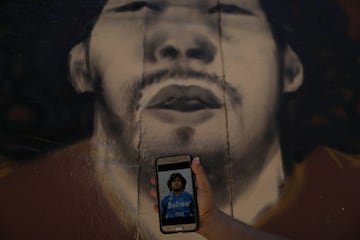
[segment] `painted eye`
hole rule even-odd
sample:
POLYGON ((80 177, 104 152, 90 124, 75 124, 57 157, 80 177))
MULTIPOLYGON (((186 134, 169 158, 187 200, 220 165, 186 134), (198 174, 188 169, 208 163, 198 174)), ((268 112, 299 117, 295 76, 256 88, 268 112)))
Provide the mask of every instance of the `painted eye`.
POLYGON ((217 4, 217 5, 208 9, 208 13, 212 14, 215 13, 219 12, 227 14, 232 14, 237 15, 235 14, 244 15, 255 15, 254 13, 246 9, 240 7, 236 5, 228 4, 217 4))
POLYGON ((157 4, 148 2, 149 1, 134 1, 136 2, 129 3, 113 9, 110 11, 117 12, 123 12, 138 11, 146 7, 154 11, 162 11, 163 9, 163 7, 157 4))

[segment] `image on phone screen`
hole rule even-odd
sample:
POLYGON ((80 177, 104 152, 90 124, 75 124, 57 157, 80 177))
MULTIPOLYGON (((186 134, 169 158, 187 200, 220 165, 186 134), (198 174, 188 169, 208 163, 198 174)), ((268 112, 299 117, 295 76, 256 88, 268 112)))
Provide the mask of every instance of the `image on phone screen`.
POLYGON ((157 162, 157 170, 159 205, 159 213, 161 229, 163 232, 194 231, 197 227, 197 220, 196 197, 194 194, 194 183, 191 168, 191 161, 190 157, 185 156, 183 161, 178 159, 173 162, 168 158, 164 160, 158 159, 157 162))

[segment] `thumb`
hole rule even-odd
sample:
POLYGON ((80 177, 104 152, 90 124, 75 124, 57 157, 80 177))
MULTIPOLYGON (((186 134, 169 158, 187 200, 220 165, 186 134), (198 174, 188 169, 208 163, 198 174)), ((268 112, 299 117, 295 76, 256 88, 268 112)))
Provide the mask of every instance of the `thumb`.
POLYGON ((211 191, 211 188, 209 183, 205 174, 205 172, 200 162, 200 158, 199 157, 195 157, 192 162, 192 166, 191 167, 196 177, 196 180, 198 189, 200 189, 206 192, 211 191))

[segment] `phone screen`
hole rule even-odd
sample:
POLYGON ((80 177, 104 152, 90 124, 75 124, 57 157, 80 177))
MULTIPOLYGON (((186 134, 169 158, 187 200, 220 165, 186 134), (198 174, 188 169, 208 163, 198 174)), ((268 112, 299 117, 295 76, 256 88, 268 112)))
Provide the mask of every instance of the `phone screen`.
POLYGON ((191 159, 190 155, 182 155, 180 156, 174 156, 158 158, 156 161, 156 168, 158 184, 157 185, 159 210, 160 228, 163 233, 194 231, 198 228, 197 213, 197 204, 194 183, 194 177, 191 168, 191 159))

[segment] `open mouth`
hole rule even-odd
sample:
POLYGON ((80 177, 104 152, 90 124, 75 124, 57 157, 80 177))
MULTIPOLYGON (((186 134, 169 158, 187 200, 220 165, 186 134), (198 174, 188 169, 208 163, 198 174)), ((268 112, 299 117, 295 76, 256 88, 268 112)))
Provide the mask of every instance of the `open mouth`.
POLYGON ((202 110, 207 109, 215 109, 222 108, 223 104, 218 97, 216 97, 214 93, 208 89, 198 86, 191 86, 171 85, 163 88, 154 96, 150 100, 146 108, 149 109, 157 109, 177 111, 184 112, 190 112, 202 110))

